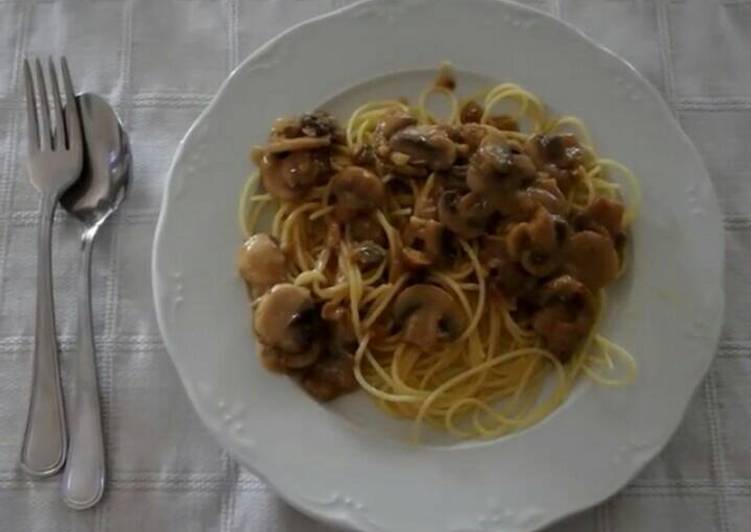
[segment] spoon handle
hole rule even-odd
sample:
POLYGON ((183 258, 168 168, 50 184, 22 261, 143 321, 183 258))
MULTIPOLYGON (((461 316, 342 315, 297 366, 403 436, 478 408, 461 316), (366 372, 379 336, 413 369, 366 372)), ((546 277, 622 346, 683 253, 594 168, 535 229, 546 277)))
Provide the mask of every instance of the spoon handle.
POLYGON ((82 237, 82 257, 78 296, 78 333, 79 345, 76 362, 75 387, 75 399, 70 428, 69 452, 63 477, 62 492, 64 502, 73 509, 85 509, 94 506, 100 499, 104 490, 105 468, 104 447, 98 389, 91 307, 91 283, 90 279, 92 247, 97 226, 85 230, 82 237))
POLYGON ((52 287, 51 250, 52 221, 57 198, 50 194, 45 194, 42 199, 38 224, 37 289, 32 379, 29 406, 20 460, 21 467, 30 475, 37 477, 44 477, 57 473, 62 466, 66 456, 66 436, 64 412, 56 336, 52 287))

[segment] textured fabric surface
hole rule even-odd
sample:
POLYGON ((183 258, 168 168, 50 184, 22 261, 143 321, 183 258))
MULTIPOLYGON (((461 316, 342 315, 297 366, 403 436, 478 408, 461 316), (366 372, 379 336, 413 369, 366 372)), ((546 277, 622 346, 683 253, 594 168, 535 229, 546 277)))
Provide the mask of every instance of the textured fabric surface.
MULTIPOLYGON (((294 532, 331 530, 293 511, 259 480, 236 464, 217 446, 196 417, 161 342, 154 316, 150 279, 150 249, 166 172, 178 141, 231 69, 254 48, 289 25, 344 5, 348 0, 151 0, 43 1, 0 0, 0 532, 105 531, 173 532, 214 531, 294 532), (32 349, 37 195, 25 177, 25 122, 21 68, 23 57, 53 53, 69 56, 79 89, 99 92, 113 102, 131 134, 135 164, 130 196, 96 241, 93 274, 95 324, 109 469, 106 497, 95 510, 79 513, 67 510, 59 498, 59 478, 30 482, 16 467, 25 417, 32 349)), ((717 357, 673 441, 629 486, 611 500, 551 528, 556 531, 751 531, 751 264, 751 1, 735 0, 537 0, 526 3, 569 21, 598 41, 627 58, 661 90, 704 157, 724 210, 727 242, 725 323, 717 357)), ((75 292, 79 225, 61 212, 55 221, 54 260, 57 315, 66 390, 70 394, 72 357, 75 339, 75 292)))

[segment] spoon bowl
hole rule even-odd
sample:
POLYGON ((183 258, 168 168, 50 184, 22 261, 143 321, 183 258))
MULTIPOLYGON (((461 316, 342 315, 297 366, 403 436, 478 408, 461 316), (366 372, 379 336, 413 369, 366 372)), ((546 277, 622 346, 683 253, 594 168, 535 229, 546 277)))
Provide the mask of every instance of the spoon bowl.
POLYGON ((88 227, 100 224, 116 210, 124 198, 130 181, 131 155, 128 136, 114 111, 107 101, 95 94, 85 93, 76 96, 81 116, 85 147, 85 153, 82 173, 79 179, 65 192, 60 201, 65 210, 88 227))

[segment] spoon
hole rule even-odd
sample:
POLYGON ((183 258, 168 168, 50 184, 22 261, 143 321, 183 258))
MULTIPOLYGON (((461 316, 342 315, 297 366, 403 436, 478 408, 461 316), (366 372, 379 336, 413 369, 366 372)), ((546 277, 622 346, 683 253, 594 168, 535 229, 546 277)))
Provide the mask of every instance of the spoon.
POLYGON ((83 171, 80 178, 61 198, 62 207, 84 224, 81 240, 81 266, 78 290, 78 348, 75 377, 75 397, 69 429, 69 449, 62 482, 63 501, 72 509, 85 509, 94 506, 100 499, 104 490, 105 468, 104 447, 97 379, 91 305, 91 262, 93 242, 99 228, 118 207, 125 196, 130 177, 131 156, 128 138, 117 116, 106 100, 94 94, 84 93, 76 97, 79 106, 85 147, 83 171))

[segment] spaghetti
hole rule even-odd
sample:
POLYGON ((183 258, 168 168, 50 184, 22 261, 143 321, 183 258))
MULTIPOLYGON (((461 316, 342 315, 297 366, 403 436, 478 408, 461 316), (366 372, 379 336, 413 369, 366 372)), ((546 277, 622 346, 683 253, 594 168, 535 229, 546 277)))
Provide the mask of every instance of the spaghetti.
POLYGON ((620 386, 635 378, 635 361, 626 351, 597 333, 605 286, 624 273, 627 230, 637 215, 640 195, 638 181, 627 167, 597 154, 586 126, 577 117, 551 115, 536 95, 512 83, 502 83, 468 100, 459 100, 445 69, 436 84, 420 94, 415 107, 399 99, 366 103, 354 111, 343 128, 324 112, 276 121, 267 145, 253 150, 252 158, 261 170, 250 177, 241 194, 238 217, 245 240, 237 264, 253 298, 255 331, 262 345, 262 360, 268 368, 292 375, 315 397, 327 400, 356 389, 365 390, 388 414, 413 420, 414 438, 427 423, 461 438, 500 436, 540 421, 564 401, 580 375, 606 386, 620 386), (428 98, 447 98, 449 115, 441 119, 428 110, 428 98), (276 209, 265 233, 258 228, 263 209, 276 209))

